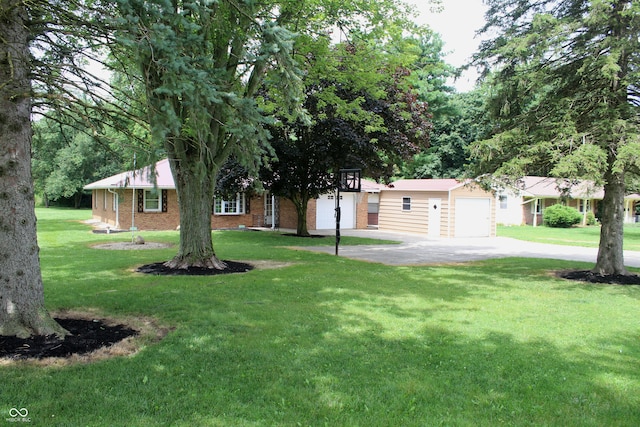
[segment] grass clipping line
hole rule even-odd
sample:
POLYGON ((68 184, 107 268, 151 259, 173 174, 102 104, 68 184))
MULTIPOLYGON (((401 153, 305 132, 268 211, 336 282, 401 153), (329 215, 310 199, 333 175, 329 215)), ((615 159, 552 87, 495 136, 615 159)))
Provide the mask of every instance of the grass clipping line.
POLYGON ((133 356, 148 345, 162 340, 173 328, 161 325, 154 318, 141 316, 118 317, 101 315, 97 310, 88 309, 83 311, 75 310, 67 310, 52 312, 53 318, 84 320, 90 321, 98 320, 108 326, 123 325, 137 331, 136 335, 128 337, 110 345, 101 347, 91 352, 83 354, 75 354, 65 357, 28 358, 22 359, 0 358, 0 366, 32 366, 55 367, 64 367, 76 364, 87 364, 116 357, 133 356))

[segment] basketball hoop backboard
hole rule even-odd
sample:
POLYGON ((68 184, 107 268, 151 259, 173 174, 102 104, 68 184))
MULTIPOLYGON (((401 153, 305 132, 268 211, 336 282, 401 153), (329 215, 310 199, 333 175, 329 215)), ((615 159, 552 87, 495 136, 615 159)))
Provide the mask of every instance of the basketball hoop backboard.
POLYGON ((339 177, 339 190, 342 192, 361 192, 361 169, 341 169, 339 177))

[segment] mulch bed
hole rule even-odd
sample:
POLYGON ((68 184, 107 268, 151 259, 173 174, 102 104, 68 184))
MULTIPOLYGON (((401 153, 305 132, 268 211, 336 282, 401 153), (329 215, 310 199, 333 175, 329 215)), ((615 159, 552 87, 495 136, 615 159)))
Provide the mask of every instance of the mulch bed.
POLYGON ((619 274, 609 275, 600 275, 588 270, 573 270, 571 271, 562 271, 557 273, 558 277, 566 279, 598 284, 629 285, 640 285, 640 276, 636 275, 623 275, 619 274))
POLYGON ((71 333, 62 340, 55 335, 47 336, 36 336, 25 339, 16 337, 0 336, 0 358, 7 358, 16 360, 33 358, 38 359, 50 357, 68 357, 72 355, 82 355, 116 343, 128 337, 137 335, 138 331, 122 325, 109 326, 98 320, 91 320, 56 318, 55 320, 64 328, 71 333))
POLYGON ((227 274, 238 273, 242 273, 250 271, 254 268, 251 264, 225 260, 224 263, 228 266, 222 270, 199 267, 190 267, 186 269, 176 269, 165 266, 163 262, 144 265, 136 269, 137 272, 156 275, 200 275, 205 276, 227 274))
MULTIPOLYGON (((92 320, 68 318, 54 318, 65 329, 71 333, 62 340, 55 335, 47 336, 35 336, 25 339, 7 336, 0 336, 0 358, 15 360, 52 358, 65 358, 75 355, 83 355, 119 342, 128 337, 138 335, 138 331, 123 325, 110 326, 99 320, 92 320)), ((226 269, 222 270, 193 267, 186 269, 172 269, 165 266, 163 262, 145 265, 136 270, 140 272, 157 275, 215 275, 247 272, 254 268, 251 264, 233 261, 224 261, 227 265, 226 269)))

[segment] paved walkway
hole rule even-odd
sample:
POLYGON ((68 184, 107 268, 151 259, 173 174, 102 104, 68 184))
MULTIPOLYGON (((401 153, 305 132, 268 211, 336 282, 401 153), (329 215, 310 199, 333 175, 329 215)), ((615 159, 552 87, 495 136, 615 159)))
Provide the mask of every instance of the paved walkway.
MULTIPOLYGON (((590 262, 595 264, 597 256, 597 248, 576 247, 526 242, 505 237, 487 238, 466 238, 436 239, 413 234, 395 233, 376 230, 344 230, 340 233, 344 236, 355 236, 398 241, 402 244, 385 245, 339 246, 339 256, 391 265, 421 265, 475 261, 484 259, 513 257, 544 258, 590 262)), ((640 251, 624 251, 625 266, 640 268, 640 251)), ((308 250, 335 254, 335 247, 304 247, 308 250)), ((316 234, 335 235, 335 230, 318 230, 316 234)))

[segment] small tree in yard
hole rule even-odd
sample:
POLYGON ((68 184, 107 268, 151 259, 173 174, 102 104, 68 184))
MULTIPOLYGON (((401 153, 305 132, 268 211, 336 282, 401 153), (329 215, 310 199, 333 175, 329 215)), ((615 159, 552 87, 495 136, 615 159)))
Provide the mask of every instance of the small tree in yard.
POLYGON ((291 123, 284 122, 271 128, 272 144, 276 158, 262 169, 261 178, 265 185, 273 194, 290 200, 295 207, 297 215, 297 236, 309 236, 306 219, 308 202, 336 188, 336 176, 340 168, 361 168, 366 176, 378 179, 389 179, 395 171, 395 166, 410 158, 428 145, 430 122, 426 105, 419 102, 412 93, 390 90, 387 98, 376 99, 366 92, 355 92, 327 82, 333 93, 339 100, 336 104, 329 105, 321 101, 318 95, 324 88, 315 86, 309 87, 305 107, 315 119, 312 124, 308 125, 299 121, 291 123), (362 118, 340 114, 339 105, 355 101, 359 103, 358 107, 363 111, 362 118))

